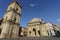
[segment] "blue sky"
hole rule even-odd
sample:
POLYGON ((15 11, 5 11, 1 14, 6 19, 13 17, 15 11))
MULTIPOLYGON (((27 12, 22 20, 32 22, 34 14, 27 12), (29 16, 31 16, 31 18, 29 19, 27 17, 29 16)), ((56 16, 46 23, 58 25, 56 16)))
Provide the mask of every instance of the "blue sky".
MULTIPOLYGON (((18 4, 21 4, 22 8, 22 13, 20 14, 22 14, 20 22, 20 25, 26 27, 27 23, 32 19, 36 17, 37 18, 42 18, 44 21, 53 23, 54 24, 59 24, 60 26, 60 0, 16 0, 20 3, 18 4)), ((4 15, 8 6, 11 1, 12 3, 12 0, 0 0, 0 18, 3 18, 4 15)))

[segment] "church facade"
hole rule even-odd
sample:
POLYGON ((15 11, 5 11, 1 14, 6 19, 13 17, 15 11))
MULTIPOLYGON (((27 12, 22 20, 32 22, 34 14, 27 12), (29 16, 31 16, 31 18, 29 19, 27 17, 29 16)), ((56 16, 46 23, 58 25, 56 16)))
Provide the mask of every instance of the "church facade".
POLYGON ((0 38, 11 38, 22 37, 26 36, 29 37, 42 36, 57 36, 55 35, 59 36, 60 34, 60 27, 58 25, 54 25, 49 22, 43 22, 42 19, 38 18, 34 18, 27 24, 27 28, 21 27, 20 24, 21 11, 22 7, 21 6, 17 1, 14 1, 10 3, 7 9, 3 18, 1 19, 0 20, 0 38))
POLYGON ((34 36, 59 36, 60 34, 60 27, 57 25, 55 25, 49 22, 43 22, 42 19, 39 18, 35 18, 31 20, 27 25, 28 32, 27 36, 31 37, 34 36), (59 32, 58 33, 58 31, 59 31, 59 32))

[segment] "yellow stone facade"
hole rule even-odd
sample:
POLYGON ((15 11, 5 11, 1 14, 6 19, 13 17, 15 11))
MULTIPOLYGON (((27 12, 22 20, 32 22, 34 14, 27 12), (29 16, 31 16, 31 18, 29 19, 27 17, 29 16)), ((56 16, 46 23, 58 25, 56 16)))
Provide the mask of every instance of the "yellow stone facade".
POLYGON ((49 22, 43 22, 42 19, 38 18, 34 18, 29 22, 27 23, 27 27, 25 28, 20 26, 20 20, 22 7, 21 6, 17 1, 14 1, 10 3, 8 7, 6 12, 5 13, 4 17, 1 19, 0 20, 0 38, 11 38, 24 37, 24 36, 29 37, 34 37, 47 36, 57 36, 55 35, 59 36, 60 34, 60 27, 49 22))
POLYGON ((19 32, 19 36, 23 37, 26 36, 27 36, 27 28, 22 27, 18 28, 20 29, 19 32))
POLYGON ((2 30, 0 36, 0 38, 7 38, 12 37, 13 38, 18 37, 19 29, 20 24, 19 26, 20 20, 21 12, 21 8, 22 9, 20 5, 19 5, 17 1, 12 1, 14 2, 10 3, 7 9, 7 11, 6 11, 4 16, 3 19, 1 26, 0 26, 2 30))
POLYGON ((28 24, 27 26, 28 32, 28 36, 54 36, 55 34, 54 29, 50 30, 52 27, 53 29, 53 25, 52 24, 47 22, 43 22, 42 19, 37 18, 33 18, 28 24), (53 34, 53 32, 54 32, 54 33, 53 34))
POLYGON ((28 32, 27 36, 30 37, 34 36, 32 37, 37 36, 53 36, 60 35, 60 27, 49 22, 43 22, 42 19, 38 18, 33 18, 27 25, 28 32))

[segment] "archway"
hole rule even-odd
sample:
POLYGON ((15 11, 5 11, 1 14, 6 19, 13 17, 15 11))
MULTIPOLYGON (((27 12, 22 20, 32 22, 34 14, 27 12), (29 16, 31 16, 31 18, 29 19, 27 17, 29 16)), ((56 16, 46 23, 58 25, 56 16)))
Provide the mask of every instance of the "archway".
POLYGON ((33 28, 33 32, 35 33, 36 36, 36 30, 37 29, 33 28))

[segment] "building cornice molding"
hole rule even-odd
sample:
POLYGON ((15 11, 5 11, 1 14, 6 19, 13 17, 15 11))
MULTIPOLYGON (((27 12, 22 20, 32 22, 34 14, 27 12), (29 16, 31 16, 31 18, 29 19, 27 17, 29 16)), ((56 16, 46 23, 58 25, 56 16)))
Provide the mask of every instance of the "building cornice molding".
POLYGON ((8 12, 13 11, 14 12, 18 15, 21 16, 21 13, 17 13, 14 9, 12 9, 5 12, 6 15, 7 13, 8 12))
POLYGON ((4 23, 6 23, 7 22, 18 25, 20 26, 20 24, 18 23, 13 22, 9 20, 1 22, 4 23))
POLYGON ((14 2, 10 2, 10 4, 8 6, 15 2, 19 5, 22 10, 22 8, 21 4, 20 4, 16 1, 12 1, 14 2))

